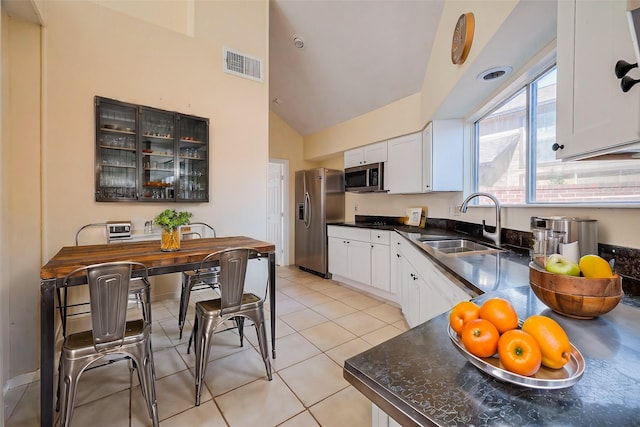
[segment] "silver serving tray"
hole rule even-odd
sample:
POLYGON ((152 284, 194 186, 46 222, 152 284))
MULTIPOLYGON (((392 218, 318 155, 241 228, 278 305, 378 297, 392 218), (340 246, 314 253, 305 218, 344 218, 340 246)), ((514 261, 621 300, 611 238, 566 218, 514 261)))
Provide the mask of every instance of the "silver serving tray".
POLYGON ((498 357, 496 356, 481 358, 469 353, 464 346, 460 338, 452 328, 448 326, 448 334, 455 348, 471 363, 482 371, 499 380, 515 384, 526 387, 540 389, 557 389, 569 387, 578 382, 582 376, 585 368, 585 362, 583 357, 579 350, 572 344, 570 361, 563 367, 559 369, 552 369, 542 366, 536 374, 530 377, 517 374, 503 369, 498 357))

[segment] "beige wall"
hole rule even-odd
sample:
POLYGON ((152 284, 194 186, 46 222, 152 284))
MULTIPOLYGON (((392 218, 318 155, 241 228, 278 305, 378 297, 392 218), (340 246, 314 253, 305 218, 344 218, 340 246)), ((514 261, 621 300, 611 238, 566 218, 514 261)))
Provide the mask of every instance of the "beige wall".
POLYGON ((40 254, 40 227, 41 221, 40 198, 40 85, 40 26, 8 18, 7 23, 9 32, 8 49, 8 75, 11 82, 7 100, 9 105, 6 138, 3 144, 7 153, 9 182, 8 191, 8 222, 10 226, 7 231, 10 263, 4 271, 8 273, 10 298, 10 377, 33 370, 33 357, 23 357, 27 349, 37 356, 37 344, 40 336, 37 322, 39 293, 37 284, 39 280, 40 254))
MULTIPOLYGON (((168 206, 191 211, 195 220, 211 223, 220 235, 245 235, 259 239, 266 237, 266 194, 268 158, 268 4, 267 0, 232 2, 199 2, 180 0, 189 15, 186 31, 182 12, 171 23, 163 19, 172 14, 158 11, 142 20, 132 16, 143 13, 144 6, 175 9, 177 2, 121 2, 118 12, 92 1, 38 2, 46 19, 40 46, 40 28, 9 24, 10 45, 2 39, 3 59, 8 58, 10 79, 3 79, 3 90, 19 88, 24 95, 7 103, 3 96, 2 117, 11 117, 11 140, 6 139, 7 130, 2 131, 2 186, 11 190, 2 194, 3 208, 2 226, 11 223, 11 252, 3 232, 2 256, 19 280, 10 281, 3 275, 2 292, 10 291, 12 303, 21 309, 11 320, 20 333, 11 333, 11 358, 5 380, 38 368, 39 326, 38 286, 39 267, 63 246, 72 244, 76 230, 85 224, 117 219, 131 219, 136 230, 142 229, 143 223, 168 206), (210 203, 192 204, 97 203, 93 200, 95 142, 93 98, 97 95, 210 118, 210 203), (262 59, 265 65, 265 82, 256 82, 223 73, 222 58, 223 45, 262 59), (40 81, 43 89, 41 102, 32 103, 32 94, 39 94, 40 81), (38 61, 42 50, 43 75, 40 80, 38 61), (137 9, 127 15, 126 3, 137 9), (40 150, 42 167, 38 167, 40 150), (41 122, 42 137, 38 136, 41 122)), ((175 276, 154 281, 153 295, 178 292, 179 285, 175 276)))
POLYGON ((420 123, 420 94, 415 94, 363 115, 337 125, 304 137, 304 155, 306 159, 322 159, 328 156, 334 156, 348 149, 354 148, 393 137, 417 131, 424 127, 424 123, 420 123))
POLYGON ((167 0, 141 1, 137 0, 89 0, 100 5, 147 22, 187 35, 193 35, 193 11, 195 0, 190 0, 183 1, 167 0))
POLYGON ((287 160, 289 173, 288 176, 288 195, 286 196, 288 203, 288 214, 289 222, 287 228, 288 259, 284 260, 285 265, 289 265, 294 263, 294 254, 295 237, 294 233, 295 223, 295 171, 316 167, 316 163, 305 161, 303 157, 303 137, 298 133, 285 122, 274 112, 270 110, 269 117, 269 157, 272 159, 287 160))
MULTIPOLYGON (((8 121, 7 116, 7 97, 8 37, 7 16, 0 5, 0 65, 0 197, 0 271, 7 271, 9 264, 9 248, 7 232, 8 228, 8 184, 9 180, 8 171, 8 158, 6 154, 6 146, 7 134, 5 125, 8 121)), ((3 389, 0 412, 0 419, 4 420, 4 394, 6 382, 10 377, 9 350, 10 336, 9 332, 10 318, 10 278, 5 274, 1 274, 0 279, 0 383, 3 389)))

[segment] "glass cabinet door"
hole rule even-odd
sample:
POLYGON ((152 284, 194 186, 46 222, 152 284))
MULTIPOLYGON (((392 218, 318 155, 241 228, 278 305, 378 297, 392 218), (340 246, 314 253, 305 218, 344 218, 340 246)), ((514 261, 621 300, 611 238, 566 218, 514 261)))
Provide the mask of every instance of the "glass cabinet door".
POLYGON ((179 147, 179 180, 177 198, 180 201, 200 201, 204 202, 208 201, 208 146, 209 124, 208 120, 191 116, 179 115, 178 120, 179 137, 178 141, 179 147))
POLYGON ((124 201, 175 202, 208 202, 209 183, 208 162, 209 119, 133 104, 96 96, 95 101, 96 131, 95 190, 95 200, 101 202, 124 201))
POLYGON ((140 108, 140 116, 141 159, 142 158, 140 199, 164 201, 175 199, 174 185, 175 173, 175 114, 163 111, 144 108, 140 108))
POLYGON ((116 102, 112 103, 104 100, 96 100, 96 107, 96 178, 96 201, 137 200, 137 183, 136 178, 137 162, 136 137, 137 121, 137 106, 116 102))

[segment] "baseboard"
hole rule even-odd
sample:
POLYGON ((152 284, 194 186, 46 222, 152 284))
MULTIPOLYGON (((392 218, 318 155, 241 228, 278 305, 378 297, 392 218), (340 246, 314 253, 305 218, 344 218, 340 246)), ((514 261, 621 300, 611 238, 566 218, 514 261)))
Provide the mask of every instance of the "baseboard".
POLYGON ((29 384, 36 381, 40 381, 40 370, 38 370, 31 372, 19 375, 10 379, 4 384, 3 389, 3 398, 8 391, 14 388, 29 384))

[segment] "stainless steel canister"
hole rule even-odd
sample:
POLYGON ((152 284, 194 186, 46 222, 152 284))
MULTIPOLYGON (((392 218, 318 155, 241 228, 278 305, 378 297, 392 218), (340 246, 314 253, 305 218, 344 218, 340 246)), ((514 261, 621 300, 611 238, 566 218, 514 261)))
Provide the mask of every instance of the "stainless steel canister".
POLYGON ((564 233, 563 244, 572 244, 577 242, 579 252, 579 256, 590 254, 598 254, 598 241, 597 220, 558 216, 548 217, 543 217, 531 216, 531 229, 542 228, 562 232, 564 233))

